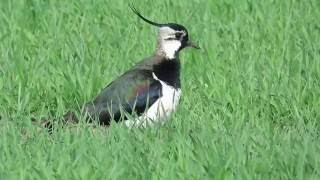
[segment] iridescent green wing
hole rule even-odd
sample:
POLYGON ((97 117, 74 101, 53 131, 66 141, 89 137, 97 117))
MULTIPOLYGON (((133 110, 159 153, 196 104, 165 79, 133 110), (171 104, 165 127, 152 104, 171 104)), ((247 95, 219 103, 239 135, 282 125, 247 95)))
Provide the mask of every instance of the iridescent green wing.
POLYGON ((87 103, 86 110, 89 115, 93 117, 97 117, 101 123, 105 124, 109 124, 111 119, 118 121, 121 119, 121 112, 122 110, 130 114, 135 113, 139 115, 141 114, 157 100, 161 95, 161 83, 152 77, 152 72, 148 70, 136 70, 138 69, 127 72, 123 75, 111 83, 104 89, 102 91, 92 103, 87 103))

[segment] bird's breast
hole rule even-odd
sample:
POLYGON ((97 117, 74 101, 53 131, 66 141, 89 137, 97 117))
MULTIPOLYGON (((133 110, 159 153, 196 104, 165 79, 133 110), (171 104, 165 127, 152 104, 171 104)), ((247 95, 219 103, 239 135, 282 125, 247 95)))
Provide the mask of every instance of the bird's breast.
POLYGON ((134 121, 129 121, 125 122, 128 127, 138 126, 142 126, 145 127, 145 126, 153 124, 155 122, 165 122, 176 109, 177 106, 179 102, 181 95, 181 90, 180 88, 176 88, 172 86, 161 80, 153 73, 153 75, 154 79, 160 82, 162 87, 162 96, 152 105, 147 109, 145 113, 144 113, 134 121))
POLYGON ((175 87, 176 89, 180 88, 180 64, 178 59, 174 60, 164 60, 160 63, 153 66, 153 72, 157 77, 160 80, 171 86, 175 87))

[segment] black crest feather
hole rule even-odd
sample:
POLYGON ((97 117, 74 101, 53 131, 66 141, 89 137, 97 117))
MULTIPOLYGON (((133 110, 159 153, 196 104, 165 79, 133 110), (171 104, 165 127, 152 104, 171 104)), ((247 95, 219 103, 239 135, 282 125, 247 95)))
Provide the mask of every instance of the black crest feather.
POLYGON ((134 13, 143 20, 148 23, 155 26, 160 27, 162 27, 166 24, 162 24, 154 22, 148 19, 143 16, 142 15, 134 6, 133 3, 130 5, 129 6, 134 13))

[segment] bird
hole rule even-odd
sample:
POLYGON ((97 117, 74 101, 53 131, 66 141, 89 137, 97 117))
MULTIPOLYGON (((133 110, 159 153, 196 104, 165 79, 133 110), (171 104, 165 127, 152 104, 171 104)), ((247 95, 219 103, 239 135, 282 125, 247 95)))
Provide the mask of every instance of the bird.
MULTIPOLYGON (((119 122, 123 122, 128 127, 144 127, 158 123, 165 123, 176 109, 181 96, 180 63, 179 55, 180 51, 188 47, 199 49, 201 48, 189 39, 188 32, 183 25, 175 23, 159 23, 149 20, 138 11, 133 4, 129 6, 133 13, 145 22, 158 28, 157 45, 154 54, 140 61, 109 84, 91 101, 85 103, 80 115, 90 122, 97 121, 101 125, 109 126, 112 121, 119 122)), ((63 117, 64 122, 78 122, 77 115, 73 112, 69 111, 63 117)))

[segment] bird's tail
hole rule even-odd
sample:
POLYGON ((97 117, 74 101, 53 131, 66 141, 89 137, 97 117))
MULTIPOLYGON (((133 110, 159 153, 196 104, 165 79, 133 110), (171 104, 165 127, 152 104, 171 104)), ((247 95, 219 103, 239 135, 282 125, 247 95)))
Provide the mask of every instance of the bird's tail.
POLYGON ((46 118, 42 118, 39 120, 35 118, 31 118, 31 119, 34 124, 40 125, 40 126, 45 128, 51 133, 52 133, 54 126, 55 123, 61 123, 63 125, 71 124, 75 124, 79 122, 79 121, 75 113, 71 111, 69 111, 62 116, 63 117, 57 118, 51 118, 53 117, 46 118))

